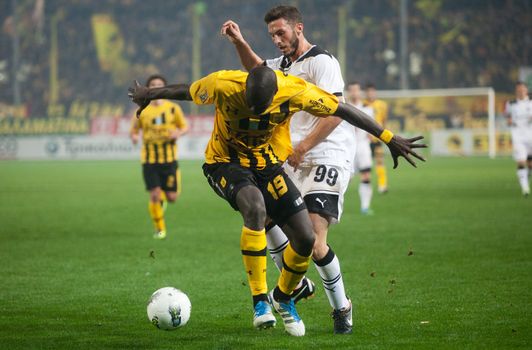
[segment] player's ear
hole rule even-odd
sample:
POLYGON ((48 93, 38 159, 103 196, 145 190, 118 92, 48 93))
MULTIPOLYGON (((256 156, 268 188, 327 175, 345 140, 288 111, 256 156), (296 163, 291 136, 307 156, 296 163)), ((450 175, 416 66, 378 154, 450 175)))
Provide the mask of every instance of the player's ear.
POLYGON ((303 32, 304 27, 303 23, 297 23, 294 28, 295 28, 296 34, 299 35, 303 32))

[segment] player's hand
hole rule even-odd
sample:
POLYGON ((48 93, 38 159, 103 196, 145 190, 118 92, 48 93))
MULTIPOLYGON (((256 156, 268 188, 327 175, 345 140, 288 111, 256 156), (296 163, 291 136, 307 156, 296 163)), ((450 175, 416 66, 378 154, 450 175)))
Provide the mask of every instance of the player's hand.
POLYGON ((149 89, 147 87, 140 85, 136 79, 128 90, 128 95, 131 100, 139 106, 139 108, 136 113, 138 119, 143 110, 149 105, 150 101, 148 98, 148 93, 149 89))
POLYGON ((226 37, 234 44, 240 42, 244 42, 244 39, 240 31, 238 24, 231 20, 227 20, 222 26, 220 31, 221 35, 226 37))
POLYGON ((394 135, 390 141, 387 145, 391 152, 394 163, 393 169, 397 168, 398 164, 398 158, 401 156, 405 158, 412 166, 416 167, 416 165, 411 156, 412 156, 422 161, 425 161, 425 159, 413 150, 416 148, 426 148, 428 145, 424 144, 415 143, 415 142, 424 138, 423 136, 418 136, 413 138, 407 139, 394 135))
POLYGON ((130 133, 130 137, 133 144, 135 145, 137 144, 139 139, 139 135, 134 133, 132 133, 131 135, 130 133))
POLYGON ((168 136, 170 140, 177 140, 179 138, 180 134, 178 129, 175 129, 170 131, 168 136))
POLYGON ((287 159, 288 164, 294 168, 295 171, 303 161, 304 157, 307 152, 308 151, 303 142, 300 142, 293 150, 293 152, 287 159))

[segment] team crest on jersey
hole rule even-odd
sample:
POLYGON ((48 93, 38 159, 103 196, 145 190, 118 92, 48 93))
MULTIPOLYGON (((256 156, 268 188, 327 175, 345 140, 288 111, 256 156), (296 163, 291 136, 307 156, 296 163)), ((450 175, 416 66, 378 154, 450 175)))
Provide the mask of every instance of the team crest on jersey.
POLYGON ((205 90, 200 93, 199 97, 202 103, 205 103, 207 100, 209 96, 208 97, 208 92, 209 91, 205 90))

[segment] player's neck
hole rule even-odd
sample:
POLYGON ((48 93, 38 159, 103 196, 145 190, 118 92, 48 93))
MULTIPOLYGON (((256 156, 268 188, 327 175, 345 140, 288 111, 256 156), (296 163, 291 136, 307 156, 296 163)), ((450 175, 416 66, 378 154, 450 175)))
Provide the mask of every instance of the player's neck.
POLYGON ((311 49, 312 45, 303 37, 298 47, 292 56, 290 56, 290 60, 293 62, 297 60, 300 57, 306 52, 311 49))
POLYGON ((164 100, 160 99, 156 100, 152 100, 149 104, 155 107, 159 106, 163 104, 164 100))

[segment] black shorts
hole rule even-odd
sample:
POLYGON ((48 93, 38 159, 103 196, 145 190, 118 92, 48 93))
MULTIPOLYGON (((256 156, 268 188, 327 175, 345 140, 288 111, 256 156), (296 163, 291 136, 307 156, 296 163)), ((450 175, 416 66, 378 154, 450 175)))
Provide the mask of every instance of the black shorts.
POLYGON ((280 226, 284 225, 287 219, 298 212, 307 208, 299 191, 280 165, 275 165, 263 170, 259 170, 246 168, 234 163, 216 163, 214 164, 204 164, 203 169, 204 173, 210 185, 217 194, 228 202, 234 210, 239 210, 236 201, 236 196, 239 190, 244 187, 250 185, 257 187, 261 192, 263 196, 268 216, 280 226))
POLYGON ((177 161, 173 161, 175 162, 160 164, 143 164, 143 176, 146 187, 148 191, 156 187, 159 187, 166 192, 177 192, 178 188, 178 171, 179 167, 177 161))
POLYGON ((382 149, 382 143, 380 141, 370 142, 370 146, 372 157, 375 157, 375 154, 376 152, 378 148, 380 152, 382 149))

